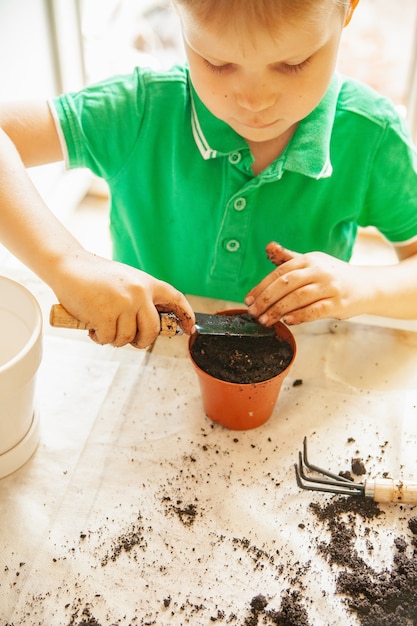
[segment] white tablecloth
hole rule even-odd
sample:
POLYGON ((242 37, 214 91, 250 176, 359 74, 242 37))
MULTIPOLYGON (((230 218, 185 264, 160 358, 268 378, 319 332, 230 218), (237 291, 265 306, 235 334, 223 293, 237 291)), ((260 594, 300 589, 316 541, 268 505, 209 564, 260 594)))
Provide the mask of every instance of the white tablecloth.
MULTIPOLYGON (((279 611, 283 597, 293 590, 308 616, 308 623, 320 626, 359 623, 346 607, 346 598, 334 592, 339 568, 329 564, 320 552, 320 543, 329 541, 328 527, 315 516, 309 503, 326 504, 333 496, 300 490, 295 482, 294 465, 305 434, 308 438, 310 459, 336 472, 350 469, 352 457, 362 457, 369 478, 384 474, 409 480, 416 478, 417 400, 417 335, 412 332, 355 323, 326 321, 295 328, 298 355, 269 422, 256 430, 234 433, 210 422, 203 413, 196 376, 187 358, 186 338, 159 339, 151 352, 95 346, 81 331, 55 331, 45 326, 44 357, 38 377, 37 394, 41 425, 41 442, 34 456, 18 471, 0 481, 0 624, 57 626, 82 625, 192 625, 273 623, 270 611, 279 611), (262 594, 269 605, 255 613, 251 600, 262 594)), ((394 538, 411 538, 408 522, 417 512, 413 506, 379 505, 384 514, 363 524, 357 517, 355 546, 362 558, 378 570, 392 565, 394 538)), ((47 310, 53 300, 37 283, 28 283, 47 310)), ((227 308, 228 303, 196 301, 196 309, 214 310, 227 308)))

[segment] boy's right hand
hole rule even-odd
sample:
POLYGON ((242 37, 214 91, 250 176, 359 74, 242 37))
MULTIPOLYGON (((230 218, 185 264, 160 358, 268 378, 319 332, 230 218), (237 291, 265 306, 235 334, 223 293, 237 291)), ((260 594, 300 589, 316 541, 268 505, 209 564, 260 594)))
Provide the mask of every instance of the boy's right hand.
POLYGON ((145 348, 154 342, 160 332, 160 319, 157 311, 173 312, 179 320, 183 331, 188 334, 192 332, 195 321, 193 310, 184 295, 167 283, 159 280, 146 273, 127 265, 105 259, 81 249, 76 255, 69 255, 65 257, 50 283, 61 304, 75 317, 87 325, 91 339, 100 344, 109 344, 119 347, 129 343, 138 348, 145 348))

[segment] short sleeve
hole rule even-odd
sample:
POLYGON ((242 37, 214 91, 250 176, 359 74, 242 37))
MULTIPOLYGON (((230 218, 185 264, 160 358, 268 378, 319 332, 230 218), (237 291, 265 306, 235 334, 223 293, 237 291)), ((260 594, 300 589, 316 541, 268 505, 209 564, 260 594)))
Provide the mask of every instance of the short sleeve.
POLYGON ((145 108, 146 94, 143 84, 142 71, 138 68, 131 74, 113 78, 88 87, 78 92, 61 95, 52 101, 65 144, 70 168, 81 167, 88 168, 97 175, 109 179, 116 175, 131 154, 138 138, 145 108))

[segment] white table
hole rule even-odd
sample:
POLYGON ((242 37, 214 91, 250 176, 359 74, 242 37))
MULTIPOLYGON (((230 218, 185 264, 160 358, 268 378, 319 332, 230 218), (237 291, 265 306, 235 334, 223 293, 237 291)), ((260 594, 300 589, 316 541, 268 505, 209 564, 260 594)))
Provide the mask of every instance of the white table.
MULTIPOLYGON (((45 315, 44 357, 38 377, 38 404, 41 420, 41 442, 34 456, 20 470, 0 481, 0 624, 57 626, 102 625, 184 625, 268 623, 268 611, 278 611, 288 589, 297 591, 312 625, 359 624, 346 608, 345 597, 335 594, 335 584, 340 568, 330 565, 320 553, 319 544, 330 540, 325 524, 316 518, 309 503, 327 504, 333 496, 298 489, 293 469, 304 435, 308 436, 310 459, 336 472, 350 469, 352 457, 362 457, 370 478, 387 474, 407 480, 416 479, 417 401, 417 334, 408 331, 347 322, 319 322, 294 329, 298 350, 295 363, 285 382, 271 421, 256 430, 234 433, 210 422, 203 413, 196 376, 187 357, 187 338, 159 339, 151 352, 96 346, 80 331, 58 331, 47 326, 47 314, 54 297, 36 278, 18 272, 16 278, 27 285, 40 301, 45 315), (261 594, 269 601, 264 610, 251 610, 251 600, 261 594)), ((407 523, 417 512, 416 506, 380 505, 383 514, 365 524, 357 516, 355 547, 364 560, 378 570, 392 565, 395 537, 413 538, 407 523)), ((233 304, 193 299, 195 310, 215 311, 233 304)))

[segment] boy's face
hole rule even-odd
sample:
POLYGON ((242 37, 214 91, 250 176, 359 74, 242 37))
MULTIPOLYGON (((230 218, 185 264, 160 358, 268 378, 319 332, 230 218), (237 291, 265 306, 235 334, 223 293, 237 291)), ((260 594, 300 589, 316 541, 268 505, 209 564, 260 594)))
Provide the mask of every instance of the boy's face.
POLYGON ((283 19, 268 31, 254 28, 244 36, 237 36, 233 24, 223 28, 217 23, 199 24, 190 11, 178 6, 192 83, 201 100, 214 115, 225 122, 249 142, 267 142, 282 136, 293 128, 316 107, 326 92, 335 67, 340 39, 344 23, 344 14, 340 7, 333 4, 333 8, 324 11, 310 19, 306 16, 288 21, 283 19))

